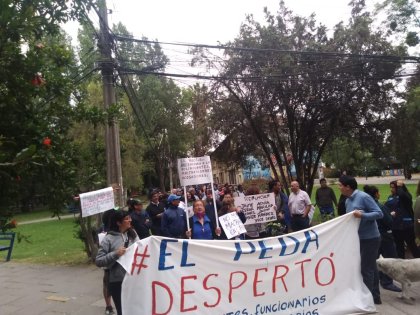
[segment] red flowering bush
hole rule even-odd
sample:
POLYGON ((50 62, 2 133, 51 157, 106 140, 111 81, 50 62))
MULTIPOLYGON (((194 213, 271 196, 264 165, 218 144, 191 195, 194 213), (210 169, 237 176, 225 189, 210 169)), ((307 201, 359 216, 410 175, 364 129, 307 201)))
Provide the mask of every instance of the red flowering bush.
POLYGON ((17 227, 17 223, 16 219, 11 219, 8 217, 0 217, 0 229, 2 233, 6 232, 17 227))

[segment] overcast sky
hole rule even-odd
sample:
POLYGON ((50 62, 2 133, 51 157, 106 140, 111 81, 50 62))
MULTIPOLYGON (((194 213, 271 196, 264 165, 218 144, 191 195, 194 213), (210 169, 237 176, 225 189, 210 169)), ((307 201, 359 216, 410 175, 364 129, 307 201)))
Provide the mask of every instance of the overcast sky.
MULTIPOLYGON (((267 7, 271 13, 276 14, 279 7, 279 0, 107 0, 107 6, 112 12, 108 17, 110 26, 121 21, 136 38, 146 37, 151 40, 157 40, 161 42, 177 42, 215 45, 233 40, 237 37, 241 23, 244 22, 247 14, 252 14, 257 21, 264 22, 263 8, 267 7)), ((348 5, 349 0, 285 0, 286 6, 295 13, 304 16, 308 16, 312 13, 316 13, 316 20, 324 24, 330 29, 336 24, 341 21, 347 22, 350 16, 351 9, 348 5)), ((164 53, 170 58, 170 65, 166 67, 166 72, 188 74, 207 74, 205 68, 197 67, 192 69, 188 64, 192 57, 186 53, 186 48, 175 46, 162 45, 164 53)), ((65 27, 66 31, 73 37, 73 44, 76 45, 77 31, 77 25, 73 24, 65 27)), ((95 25, 99 27, 99 19, 93 11, 90 16, 95 25)), ((176 81, 182 84, 190 85, 194 80, 177 79, 176 81)), ((366 0, 367 5, 371 7, 376 0, 366 0)))
MULTIPOLYGON (((279 6, 279 0, 108 0, 107 5, 113 12, 109 17, 110 24, 121 21, 127 26, 128 30, 136 36, 144 35, 150 39, 157 39, 161 41, 189 42, 214 44, 218 42, 226 42, 234 39, 239 32, 240 25, 245 19, 246 14, 253 14, 258 21, 263 21, 263 8, 268 7, 271 12, 276 13, 279 6)), ((285 0, 286 5, 296 13, 307 16, 313 12, 316 12, 317 20, 331 27, 343 19, 347 20, 350 15, 350 10, 347 4, 351 0, 285 0)))

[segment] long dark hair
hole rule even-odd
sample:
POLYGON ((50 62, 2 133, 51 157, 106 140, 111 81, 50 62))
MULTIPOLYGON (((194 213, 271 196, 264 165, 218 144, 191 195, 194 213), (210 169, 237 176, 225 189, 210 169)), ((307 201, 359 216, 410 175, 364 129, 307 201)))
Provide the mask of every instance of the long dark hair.
MULTIPOLYGON (((399 186, 398 187, 398 181, 396 180, 393 181, 392 182, 391 180, 390 185, 392 185, 397 189, 399 186)), ((411 195, 408 190, 405 184, 403 182, 402 186, 400 186, 401 187, 403 191, 409 193, 410 195, 411 197, 411 195)))

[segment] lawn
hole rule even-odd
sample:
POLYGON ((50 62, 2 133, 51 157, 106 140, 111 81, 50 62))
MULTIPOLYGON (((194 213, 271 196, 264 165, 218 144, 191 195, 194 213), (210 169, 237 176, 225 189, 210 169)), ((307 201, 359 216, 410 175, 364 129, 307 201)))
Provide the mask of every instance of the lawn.
MULTIPOLYGON (((374 185, 378 188, 380 195, 380 200, 378 200, 382 203, 385 203, 390 194, 390 191, 389 184, 378 184, 374 185)), ((416 198, 416 189, 417 185, 415 184, 406 184, 407 188, 411 194, 414 202, 416 198)), ((338 188, 338 184, 333 184, 329 185, 334 191, 337 197, 337 202, 341 193, 338 188)), ((311 198, 314 202, 315 198, 315 194, 316 190, 319 186, 316 186, 315 188, 314 186, 313 192, 311 198)), ((358 189, 363 191, 363 185, 359 185, 358 189)))
POLYGON ((39 219, 48 218, 52 216, 52 212, 49 210, 36 210, 38 211, 34 211, 26 213, 21 213, 14 215, 14 219, 18 220, 16 221, 19 222, 25 222, 39 219))
POLYGON ((20 225, 14 230, 29 238, 30 243, 24 240, 20 242, 16 242, 12 254, 12 260, 19 262, 45 264, 64 265, 68 265, 84 263, 88 261, 87 256, 83 249, 84 249, 82 241, 74 236, 76 228, 73 218, 59 220, 55 219, 50 221, 20 225))
MULTIPOLYGON (((380 195, 380 203, 385 203, 390 194, 390 191, 389 184, 378 184, 374 185, 378 188, 380 195)), ((415 184, 406 184, 407 188, 411 194, 413 198, 413 204, 416 198, 416 194, 415 193, 417 185, 415 184)), ((334 191, 338 201, 341 194, 338 187, 338 184, 334 183, 329 185, 334 191)), ((315 224, 320 222, 320 215, 318 207, 316 207, 313 222, 315 224)), ((312 202, 315 204, 315 194, 316 190, 319 186, 319 185, 314 187, 311 197, 312 202)), ((365 185, 360 185, 359 184, 358 189, 363 191, 363 186, 365 185)))

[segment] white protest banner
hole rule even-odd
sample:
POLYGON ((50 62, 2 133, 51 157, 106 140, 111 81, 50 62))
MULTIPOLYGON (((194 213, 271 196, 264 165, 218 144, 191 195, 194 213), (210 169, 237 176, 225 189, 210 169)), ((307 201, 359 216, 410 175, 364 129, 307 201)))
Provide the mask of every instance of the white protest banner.
POLYGON ((100 213, 115 207, 113 188, 109 187, 104 189, 89 192, 80 194, 80 198, 82 214, 82 217, 85 217, 100 213))
POLYGON ((202 156, 204 157, 188 158, 184 158, 178 159, 178 173, 181 185, 182 186, 195 185, 200 184, 209 183, 213 181, 212 176, 212 171, 211 164, 209 156, 202 156))
POLYGON ((236 212, 231 212, 219 217, 219 221, 226 235, 227 239, 230 239, 241 234, 246 233, 246 230, 244 225, 236 212))
POLYGON ((305 230, 281 236, 255 240, 193 240, 165 238, 153 236, 139 241, 128 248, 126 253, 117 261, 128 271, 122 283, 122 313, 126 315, 209 314, 229 315, 237 314, 258 315, 271 313, 293 315, 336 315, 361 314, 375 311, 372 295, 364 284, 360 272, 360 255, 358 231, 360 221, 350 213, 305 230))
POLYGON ((274 193, 268 193, 264 194, 245 196, 234 197, 235 206, 241 210, 245 214, 247 221, 243 224, 247 225, 251 224, 268 222, 273 221, 277 219, 276 214, 274 193))

